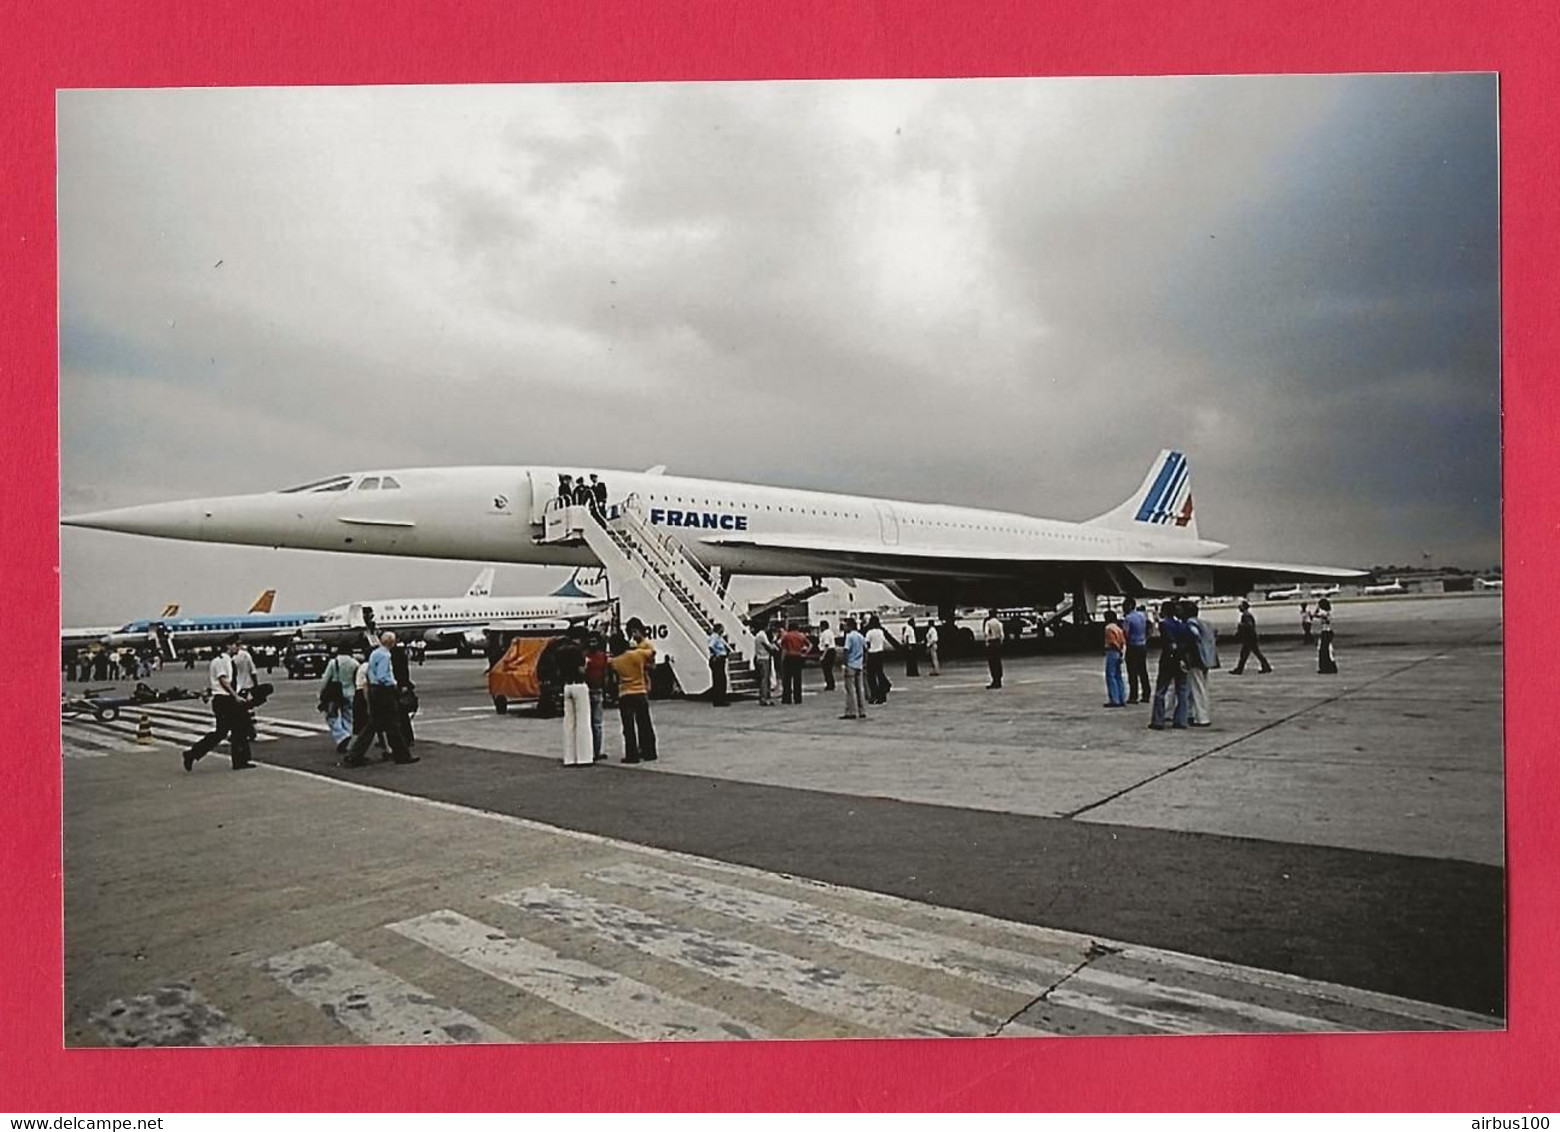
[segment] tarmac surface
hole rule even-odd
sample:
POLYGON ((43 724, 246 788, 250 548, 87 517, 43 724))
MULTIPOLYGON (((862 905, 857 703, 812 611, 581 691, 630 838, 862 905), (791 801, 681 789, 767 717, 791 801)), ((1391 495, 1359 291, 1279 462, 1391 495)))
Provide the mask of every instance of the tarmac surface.
MULTIPOLYGON (((559 721, 492 713, 478 662, 433 660, 419 670, 418 765, 341 769, 314 709, 315 682, 286 683, 262 713, 257 772, 235 775, 214 755, 184 775, 176 751, 207 726, 199 703, 152 708, 154 743, 135 744, 136 719, 65 725, 67 1041, 76 1044, 599 1039, 1377 1029, 1497 1026, 1504 1012, 1500 600, 1450 597, 1338 604, 1340 675, 1321 677, 1293 631, 1267 634, 1272 675, 1214 673, 1214 727, 1153 733, 1141 707, 1107 712, 1096 656, 1014 657, 1002 691, 986 691, 984 664, 958 661, 936 678, 895 676, 895 694, 865 722, 840 721, 837 695, 808 694, 798 706, 657 701, 662 758, 652 765, 561 768, 559 721)), ((1257 605, 1264 627, 1291 631, 1294 607, 1257 605)), ((1234 610, 1211 610, 1230 667, 1234 610)), ((177 668, 156 682, 197 684, 177 668)), ((609 712, 606 750, 622 747, 609 712)))

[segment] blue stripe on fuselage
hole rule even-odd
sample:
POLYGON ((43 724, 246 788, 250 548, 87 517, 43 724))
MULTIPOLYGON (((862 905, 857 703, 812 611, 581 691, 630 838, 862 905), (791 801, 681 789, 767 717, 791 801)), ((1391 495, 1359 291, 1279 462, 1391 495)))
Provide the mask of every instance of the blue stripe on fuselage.
POLYGON ((1183 458, 1179 452, 1172 451, 1167 457, 1153 486, 1147 494, 1135 517, 1136 522, 1155 522, 1153 517, 1158 510, 1163 495, 1183 458))

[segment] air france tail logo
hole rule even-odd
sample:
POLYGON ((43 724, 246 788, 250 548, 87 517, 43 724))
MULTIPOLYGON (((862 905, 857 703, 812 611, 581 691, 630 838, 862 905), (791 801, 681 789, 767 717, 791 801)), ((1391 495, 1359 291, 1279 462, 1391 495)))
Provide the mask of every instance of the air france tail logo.
POLYGON ((1181 452, 1170 452, 1134 517, 1136 521, 1161 525, 1172 522, 1178 527, 1187 527, 1193 516, 1193 503, 1190 491, 1189 463, 1181 452))
POLYGON ((674 509, 652 508, 650 512, 650 523, 672 527, 715 529, 733 531, 744 531, 748 529, 748 515, 742 514, 698 512, 674 509))

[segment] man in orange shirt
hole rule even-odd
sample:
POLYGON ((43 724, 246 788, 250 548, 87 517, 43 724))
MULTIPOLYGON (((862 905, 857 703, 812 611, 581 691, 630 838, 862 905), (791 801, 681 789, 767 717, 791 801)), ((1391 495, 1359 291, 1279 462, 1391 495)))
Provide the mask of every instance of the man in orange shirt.
POLYGON ((1126 636, 1113 610, 1106 613, 1106 624, 1104 633, 1105 647, 1105 673, 1108 700, 1104 707, 1111 708, 1126 706, 1126 689, 1122 674, 1123 660, 1126 649, 1126 636))
POLYGON ((790 621, 780 639, 782 670, 783 704, 800 703, 802 696, 801 686, 805 655, 809 648, 808 639, 800 630, 796 622, 790 621))
POLYGON ((620 634, 614 636, 611 643, 610 667, 617 677, 619 710, 624 739, 624 756, 621 761, 627 764, 657 760, 656 739, 649 707, 649 672, 655 657, 655 648, 641 630, 632 645, 620 634))

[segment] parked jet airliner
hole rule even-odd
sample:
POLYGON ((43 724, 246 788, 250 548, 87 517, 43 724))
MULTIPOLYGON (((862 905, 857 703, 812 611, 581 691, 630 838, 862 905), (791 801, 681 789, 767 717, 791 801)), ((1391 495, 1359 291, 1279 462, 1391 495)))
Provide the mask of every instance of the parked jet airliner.
POLYGON ((456 648, 463 654, 484 648, 486 627, 496 624, 558 628, 585 621, 606 611, 609 603, 580 587, 579 570, 558 590, 548 596, 493 597, 490 590, 494 571, 489 567, 463 598, 400 598, 348 603, 323 612, 317 621, 302 627, 301 636, 333 643, 355 643, 363 640, 365 632, 392 630, 403 641, 422 641, 431 648, 456 648))
MULTIPOLYGON (((346 604, 323 612, 274 613, 253 611, 242 615, 164 617, 134 621, 106 634, 102 639, 111 646, 155 644, 170 658, 180 649, 217 645, 234 635, 248 643, 279 644, 298 636, 358 644, 367 628, 394 629, 406 640, 421 639, 431 647, 482 647, 482 627, 495 620, 582 620, 605 605, 587 598, 557 596, 492 598, 493 567, 482 570, 462 598, 395 598, 346 604)), ((269 607, 275 591, 267 590, 254 605, 269 607)))
POLYGON ((579 566, 600 565, 586 545, 542 544, 537 540, 560 473, 595 473, 607 486, 611 503, 633 505, 648 522, 676 536, 707 565, 736 574, 859 578, 885 583, 906 600, 952 609, 955 602, 1000 605, 1054 603, 1071 594, 1241 593, 1269 583, 1360 579, 1362 571, 1225 558, 1226 545, 1199 537, 1186 456, 1165 449, 1127 502, 1087 522, 1067 522, 998 511, 680 477, 664 474, 571 467, 497 466, 401 469, 342 474, 279 491, 147 505, 66 517, 66 525, 198 541, 425 557, 579 566))

